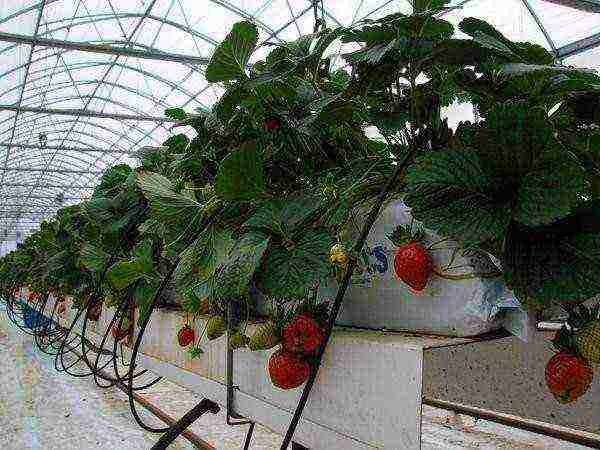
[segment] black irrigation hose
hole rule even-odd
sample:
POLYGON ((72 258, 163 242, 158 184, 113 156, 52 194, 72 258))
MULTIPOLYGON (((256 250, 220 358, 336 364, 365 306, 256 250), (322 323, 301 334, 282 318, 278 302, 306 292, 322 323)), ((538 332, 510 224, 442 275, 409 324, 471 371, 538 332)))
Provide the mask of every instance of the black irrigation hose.
POLYGON ((286 450, 290 444, 316 380, 321 363, 345 295, 357 263, 357 259, 378 216, 388 194, 395 184, 402 173, 406 168, 416 152, 414 148, 411 149, 404 159, 396 168, 393 174, 381 191, 364 224, 362 230, 360 237, 356 243, 342 282, 339 288, 332 308, 330 312, 325 333, 325 338, 316 355, 311 366, 310 374, 280 448, 282 450, 286 450))
MULTIPOLYGON (((85 323, 82 336, 76 336, 69 342, 68 338, 79 319, 86 309, 82 308, 70 325, 68 329, 62 328, 55 320, 58 302, 54 302, 51 314, 46 314, 46 308, 48 304, 49 295, 45 294, 43 299, 36 300, 34 304, 25 306, 17 302, 16 298, 9 299, 6 303, 10 321, 28 335, 33 335, 36 347, 45 354, 55 356, 55 368, 58 372, 63 371, 75 377, 89 376, 89 373, 72 373, 69 369, 83 360, 90 369, 95 378, 96 383, 99 387, 107 388, 119 383, 124 384, 125 376, 121 376, 116 365, 117 353, 117 342, 115 341, 112 352, 105 350, 102 344, 98 350, 85 336, 85 323), (25 308, 30 308, 35 312, 33 325, 31 329, 22 323, 25 308), (108 377, 102 369, 108 366, 111 362, 115 362, 114 367, 116 378, 108 377), (114 356, 103 366, 98 369, 98 360, 103 355, 110 355, 114 356), (67 366, 64 360, 64 356, 70 353, 76 354, 77 358, 67 366), (80 355, 76 350, 76 345, 71 345, 79 339, 85 353, 80 355), (97 356, 94 362, 93 367, 87 356, 90 348, 97 356), (47 350, 62 338, 60 345, 54 352, 47 350), (100 384, 97 379, 98 375, 102 379, 110 383, 106 385, 100 384), (46 342, 41 342, 45 336, 49 337, 46 342), (62 369, 57 366, 60 359, 62 369), (15 310, 15 305, 18 305, 18 311, 15 310)), ((135 391, 148 388, 160 380, 159 377, 143 385, 133 387, 135 391)), ((147 370, 143 370, 139 373, 133 375, 134 379, 144 374, 147 370)), ((104 343, 111 328, 110 325, 103 337, 104 343)), ((112 317, 111 326, 115 321, 119 311, 112 317)), ((123 322, 124 316, 122 313, 119 317, 119 323, 123 322)), ((124 313, 124 306, 120 306, 120 312, 124 313)))
POLYGON ((145 424, 137 412, 135 405, 135 400, 133 394, 133 375, 136 365, 135 364, 141 343, 146 329, 149 323, 151 316, 162 293, 170 281, 174 273, 178 263, 173 263, 167 274, 166 274, 152 299, 150 306, 150 310, 146 313, 140 326, 140 329, 136 337, 136 340, 132 350, 132 354, 130 360, 130 365, 127 383, 127 392, 131 411, 138 425, 147 431, 157 433, 164 433, 169 431, 170 427, 157 428, 145 424))
MULTIPOLYGON (((151 301, 149 310, 145 315, 141 324, 132 350, 132 354, 130 358, 130 365, 128 377, 127 390, 128 397, 131 411, 136 421, 144 430, 155 433, 165 433, 169 431, 171 427, 156 428, 145 424, 137 412, 135 405, 135 400, 133 395, 132 376, 134 370, 136 366, 137 357, 145 331, 151 318, 153 312, 156 307, 158 299, 171 280, 180 260, 176 260, 171 266, 161 282, 151 301)), ((212 224, 222 211, 223 207, 220 207, 204 220, 200 229, 202 231, 212 224)))
MULTIPOLYGON (((82 332, 81 337, 72 332, 84 311, 87 319, 87 308, 79 308, 74 318, 71 322, 62 341, 57 355, 55 361, 55 368, 59 371, 63 371, 72 376, 78 378, 82 378, 91 375, 92 371, 88 373, 74 373, 69 371, 69 369, 84 360, 84 355, 78 355, 74 352, 74 348, 79 344, 74 345, 70 345, 79 339, 79 343, 83 342, 87 340, 82 332), (66 354, 65 350, 68 349, 70 353, 74 353, 77 357, 75 361, 67 367, 64 358, 66 354), (72 340, 67 344, 69 338, 72 334, 74 335, 72 340), (58 361, 60 361, 62 369, 59 368, 58 361)), ((83 348, 86 352, 85 348, 83 348)))

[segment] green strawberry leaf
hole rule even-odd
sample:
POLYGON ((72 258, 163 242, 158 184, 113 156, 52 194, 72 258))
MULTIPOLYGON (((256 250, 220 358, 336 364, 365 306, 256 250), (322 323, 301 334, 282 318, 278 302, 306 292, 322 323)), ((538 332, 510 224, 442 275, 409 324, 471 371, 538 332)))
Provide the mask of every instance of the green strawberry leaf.
POLYGON ((101 249, 95 246, 90 243, 85 243, 80 252, 80 258, 81 264, 87 269, 99 273, 103 271, 108 263, 110 255, 105 252, 101 249))
POLYGON ((299 195, 295 197, 283 199, 270 199, 259 203, 253 215, 246 221, 246 225, 261 228, 266 228, 278 235, 288 237, 292 234, 295 228, 319 206, 319 198, 308 195, 299 195))
POLYGON ((172 119, 182 121, 186 119, 187 115, 185 111, 181 108, 173 107, 174 108, 169 108, 165 109, 165 116, 172 119))
POLYGON ((184 293, 189 289, 197 285, 205 282, 215 275, 216 268, 225 263, 230 250, 234 243, 230 230, 216 230, 212 226, 201 233, 198 237, 182 254, 174 275, 174 279, 179 292, 184 293))
POLYGON ((553 130, 548 123, 546 111, 540 108, 533 108, 525 103, 506 103, 498 106, 488 113, 486 122, 476 133, 473 144, 481 158, 486 173, 493 177, 500 190, 514 189, 529 173, 533 169, 535 162, 547 152, 556 147, 557 143, 553 136, 553 130))
POLYGON ((104 171, 99 184, 95 189, 92 197, 100 197, 113 194, 118 190, 120 184, 125 183, 127 179, 132 172, 132 169, 126 164, 118 164, 120 165, 113 166, 104 171))
POLYGON ((133 297, 137 306, 139 307, 139 314, 138 323, 141 323, 150 313, 154 296, 159 286, 158 285, 159 280, 150 281, 142 279, 137 284, 134 291, 133 297))
POLYGON ((600 294, 600 273, 597 269, 600 265, 600 233, 567 232, 560 226, 530 228, 513 221, 506 239, 503 262, 504 276, 508 286, 513 289, 519 298, 530 299, 539 305, 548 306, 553 300, 566 303, 581 302, 600 294))
POLYGON ((441 9, 448 5, 450 2, 450 0, 414 0, 414 13, 422 13, 428 11, 433 11, 441 9))
POLYGON ((406 178, 408 185, 408 194, 405 199, 407 205, 411 207, 414 218, 423 222, 426 227, 434 230, 443 235, 452 236, 470 246, 503 236, 510 220, 510 210, 508 205, 495 197, 492 184, 484 171, 478 155, 472 151, 457 150, 432 153, 418 159, 417 163, 409 169, 406 178))
POLYGON ((518 205, 515 211, 515 219, 524 224, 530 226, 548 224, 560 218, 567 216, 580 202, 585 189, 585 170, 573 156, 565 152, 547 152, 536 160, 532 169, 520 184, 518 196, 518 205))
POLYGON ((135 259, 130 261, 121 261, 114 264, 108 269, 107 278, 110 283, 115 289, 119 290, 123 289, 144 276, 144 267, 140 260, 135 259))
POLYGON ((272 246, 265 260, 258 287, 266 294, 275 297, 301 297, 314 283, 323 279, 329 274, 330 266, 328 257, 329 251, 335 240, 331 234, 322 230, 307 230, 299 241, 292 244, 276 244, 272 246))
POLYGON ((466 66, 472 65, 474 66, 478 64, 492 56, 500 57, 504 60, 507 59, 505 53, 482 45, 477 42, 470 39, 447 39, 436 44, 434 50, 429 58, 437 63, 466 66))
POLYGON ((145 274, 152 275, 154 270, 153 253, 153 244, 151 240, 147 239, 138 242, 132 251, 132 255, 139 261, 141 269, 145 274))
POLYGON ((243 295, 248 289, 249 284, 253 276, 260 264, 264 253, 267 248, 269 240, 268 236, 262 232, 254 231, 250 231, 237 240, 235 244, 231 249, 227 258, 223 266, 217 275, 214 290, 215 295, 219 298, 229 298, 243 295))
POLYGON ((175 191, 171 182, 166 178, 159 174, 151 172, 146 172, 138 174, 138 184, 144 195, 148 200, 153 211, 163 224, 170 226, 179 226, 187 228, 198 220, 202 213, 202 209, 203 205, 196 200, 192 192, 184 191, 180 193, 175 191))
POLYGON ((258 40, 258 30, 255 24, 248 21, 243 21, 235 24, 230 32, 225 39, 215 50, 209 64, 206 69, 205 76, 208 82, 218 82, 227 81, 244 78, 246 77, 246 67, 250 57, 256 47, 258 40))
POLYGON ((468 17, 463 20, 459 25, 459 29, 466 34, 470 35, 474 41, 485 47, 501 52, 509 56, 516 57, 514 44, 487 22, 476 18, 468 17))
POLYGON ((223 160, 220 165, 215 182, 215 189, 218 195, 225 200, 249 200, 254 198, 264 190, 265 185, 262 162, 262 154, 257 146, 256 142, 246 142, 239 147, 228 154, 223 160))

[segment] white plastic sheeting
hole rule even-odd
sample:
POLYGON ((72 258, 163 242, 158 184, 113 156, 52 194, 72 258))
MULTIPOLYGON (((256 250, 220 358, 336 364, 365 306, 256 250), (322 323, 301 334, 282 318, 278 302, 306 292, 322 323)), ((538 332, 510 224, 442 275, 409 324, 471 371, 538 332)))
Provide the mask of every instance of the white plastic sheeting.
MULTIPOLYGON (((170 124, 147 120, 130 120, 1 110, 1 105, 84 110, 118 114, 161 116, 166 107, 181 106, 188 110, 210 108, 221 91, 219 86, 209 86, 203 75, 204 67, 200 65, 52 48, 24 43, 18 44, 0 41, 0 240, 15 241, 17 229, 27 232, 62 206, 90 193, 98 171, 118 161, 133 162, 123 153, 145 145, 158 145, 168 136, 170 124), (40 170, 25 172, 5 168, 26 167, 40 170), (91 173, 61 173, 65 168, 91 173), (60 194, 71 197, 65 201, 56 198, 60 194)), ((234 23, 243 19, 254 20, 260 28, 260 43, 294 39, 313 30, 315 11, 312 0, 0 0, 0 32, 36 37, 209 58, 218 42, 224 38, 234 23)), ((463 17, 474 16, 487 20, 511 38, 535 42, 558 54, 570 54, 562 63, 600 69, 600 2, 592 0, 454 0, 449 5, 458 8, 446 13, 447 19, 457 24, 463 17)), ((412 8, 410 0, 317 0, 317 14, 330 25, 349 25, 365 18, 374 18, 398 11, 408 13, 412 8)), ((262 46, 253 58, 262 57, 269 49, 262 46)), ((469 115, 468 108, 460 114, 469 115)))

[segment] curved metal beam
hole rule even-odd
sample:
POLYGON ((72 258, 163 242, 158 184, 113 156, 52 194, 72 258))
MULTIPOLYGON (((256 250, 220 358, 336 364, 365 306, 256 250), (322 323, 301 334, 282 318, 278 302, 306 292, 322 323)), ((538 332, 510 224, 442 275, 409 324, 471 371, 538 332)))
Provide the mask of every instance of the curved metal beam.
MULTIPOLYGON (((7 111, 20 112, 41 113, 55 115, 61 115, 83 117, 88 117, 107 118, 119 120, 128 120, 147 121, 163 123, 166 122, 177 123, 178 121, 167 117, 163 117, 140 115, 133 115, 109 113, 105 113, 98 111, 89 110, 38 108, 38 107, 17 106, 13 105, 4 105, 0 104, 0 111, 5 110, 7 111)), ((109 84, 105 82, 102 84, 109 84)))
MULTIPOLYGON (((43 23, 46 25, 58 24, 70 20, 84 19, 80 22, 72 23, 68 25, 51 29, 39 35, 48 35, 66 28, 70 28, 84 25, 92 23, 98 23, 103 21, 127 18, 139 18, 143 17, 143 14, 137 13, 119 13, 115 14, 103 14, 83 16, 78 16, 66 19, 66 18, 43 23)), ((209 36, 202 33, 189 27, 161 17, 153 15, 149 15, 145 18, 160 22, 178 29, 193 36, 203 40, 210 44, 215 46, 220 43, 209 36)))
MULTIPOLYGON (((124 42, 123 50, 126 51, 131 44, 133 38, 142 25, 144 21, 151 12, 155 5, 157 0, 150 0, 149 4, 146 7, 143 16, 138 21, 126 38, 124 42)), ((100 84, 97 84, 92 93, 84 104, 83 109, 87 109, 89 106, 93 98, 95 98, 99 90, 100 84)), ((112 63, 106 70, 100 80, 101 82, 105 81, 110 74, 114 67, 112 63)), ((77 126, 78 116, 76 121, 73 123, 70 130, 66 134, 64 138, 67 138, 72 130, 77 126)), ((35 183, 39 184, 41 182, 46 173, 42 172, 35 183)), ((117 62, 121 55, 116 54, 112 62, 117 62)), ((50 164, 53 160, 56 154, 55 152, 47 163, 50 164)), ((29 191, 28 195, 33 194, 35 187, 29 191)), ((82 101, 84 96, 79 95, 82 101)), ((32 50, 34 45, 32 44, 32 50)))
MULTIPOLYGON (((176 83, 170 80, 164 78, 152 72, 147 71, 137 67, 131 66, 127 64, 117 62, 113 65, 129 70, 134 71, 146 77, 151 78, 192 98, 193 94, 176 83)), ((107 60, 102 62, 84 63, 76 65, 69 65, 68 69, 53 72, 55 75, 65 73, 69 70, 73 72, 93 67, 99 67, 110 64, 107 60)), ((30 72, 31 75, 35 74, 44 73, 45 75, 31 79, 31 84, 52 77, 49 69, 45 68, 44 69, 36 70, 30 72)), ((19 88, 22 85, 18 84, 0 93, 0 98, 19 88)), ((54 86, 58 86, 63 85, 72 86, 71 81, 65 81, 60 83, 55 83, 54 86)), ((78 80, 76 84, 78 85, 90 82, 97 82, 97 80, 78 80)))
POLYGON ((600 0, 544 0, 544 1, 575 9, 582 11, 596 13, 600 13, 600 0))
MULTIPOLYGON (((39 153, 27 152, 29 153, 19 155, 19 157, 11 159, 12 167, 18 166, 19 167, 32 168, 39 167, 40 163, 45 165, 47 156, 39 153)), ((74 156, 61 154, 61 158, 56 158, 54 162, 56 167, 67 168, 71 168, 81 170, 90 166, 89 161, 83 160, 74 156)), ((95 173, 92 170, 90 174, 95 173)), ((27 169, 22 172, 27 172, 27 169)))
MULTIPOLYGON (((80 146, 82 152, 84 152, 88 149, 97 148, 95 147, 90 147, 88 142, 82 141, 77 139, 69 138, 65 138, 64 141, 75 146, 80 146)), ((111 152, 120 153, 127 155, 132 153, 128 150, 121 151, 119 150, 101 149, 100 152, 107 153, 113 153, 111 152)), ((59 150, 63 148, 63 146, 53 146, 52 150, 59 150)), ((22 147, 24 143, 15 143, 16 146, 22 147)), ((62 141, 63 141, 62 137, 61 139, 56 139, 62 141)), ((7 143, 3 143, 3 146, 5 146, 7 143)), ((50 148, 47 145, 46 148, 50 148)), ((51 142, 52 140, 48 141, 51 142)))
MULTIPOLYGON (((87 136, 88 137, 102 142, 103 140, 98 137, 95 135, 79 130, 72 130, 72 132, 76 133, 79 135, 87 136)), ((59 133, 63 133, 69 130, 47 130, 49 131, 45 131, 46 135, 50 135, 59 133)), ((27 130, 17 135, 14 135, 17 137, 30 136, 30 134, 27 130)), ((75 121, 70 121, 67 123, 72 123, 75 121)), ((127 139, 130 140, 129 136, 127 139)), ((49 141, 50 143, 50 138, 49 141)))
POLYGON ((35 10, 42 8, 47 5, 55 2, 59 0, 46 0, 20 10, 10 15, 0 19, 0 24, 7 22, 22 15, 35 10))
MULTIPOLYGON (((6 187, 38 187, 44 189, 44 188, 53 189, 64 189, 66 185, 62 184, 50 184, 46 183, 40 184, 20 183, 8 182, 3 185, 6 187)), ((71 185, 67 186, 74 189, 87 190, 93 190, 95 187, 95 185, 71 185)))
POLYGON ((58 168, 52 168, 52 166, 47 166, 43 168, 25 167, 13 166, 9 166, 2 169, 6 172, 31 173, 46 173, 69 174, 73 174, 90 175, 90 176, 102 174, 105 171, 99 170, 70 169, 58 168))
MULTIPOLYGON (((22 101, 24 92, 24 87, 27 81, 29 74, 29 70, 34 51, 35 45, 36 44, 32 44, 29 50, 27 64, 24 75, 24 83, 20 91, 19 95, 19 99, 17 105, 21 106, 22 101)), ((42 0, 37 10, 37 15, 34 29, 34 33, 33 37, 35 38, 38 33, 41 21, 44 5, 45 7, 45 0, 42 0)), ((6 153, 6 155, 3 167, 6 168, 10 157, 10 148, 6 153)), ((2 185, 3 185, 6 171, 3 171, 0 180, 0 189, 2 185)), ((16 126, 19 116, 19 112, 16 112, 14 116, 14 126, 16 126)), ((14 136, 14 128, 9 139, 9 142, 12 143, 14 136)))
MULTIPOLYGON (((38 152, 28 151, 24 152, 19 152, 19 156, 10 159, 14 166, 36 167, 40 162, 45 163, 47 156, 38 152)), ((85 160, 72 155, 61 154, 61 158, 56 160, 56 162, 59 167, 66 167, 80 169, 85 167, 89 167, 89 160, 85 160)))
POLYGON ((554 54, 557 54, 557 49, 554 42, 550 36, 548 32, 544 26, 541 20, 533 8, 528 0, 521 0, 529 12, 547 41, 551 48, 554 54))
MULTIPOLYGON (((69 165, 69 167, 80 168, 89 167, 91 161, 96 159, 90 158, 85 158, 85 154, 77 153, 73 154, 65 153, 60 153, 57 160, 61 162, 69 165)), ((15 157, 10 160, 13 162, 25 162, 30 161, 35 162, 39 159, 46 161, 50 154, 41 152, 38 148, 38 150, 29 149, 31 150, 24 150, 18 151, 15 157)), ((19 147, 11 144, 12 149, 13 148, 19 147)), ((51 153, 54 149, 47 149, 51 153)), ((62 140, 60 139, 53 139, 56 141, 62 140)), ((55 147, 61 149, 60 145, 55 147)))
POLYGON ((591 50, 600 46, 600 33, 596 34, 561 47, 556 50, 556 53, 559 59, 562 59, 579 54, 586 51, 591 50))
MULTIPOLYGON (((20 120, 18 125, 15 128, 19 137, 24 136, 24 132, 22 132, 23 128, 31 140, 35 135, 32 136, 30 128, 27 127, 33 123, 37 132, 45 131, 46 129, 50 129, 50 131, 55 131, 56 125, 69 124, 73 123, 76 119, 60 120, 49 122, 45 121, 40 123, 41 118, 51 117, 48 115, 40 116, 33 116, 26 119, 28 120, 20 120)), ((86 120, 80 120, 79 123, 116 135, 120 137, 120 134, 110 128, 94 122, 86 120)), ((142 134, 147 131, 135 126, 134 130, 142 134)), ((0 131, 0 136, 8 132, 10 127, 0 131)), ((100 138, 96 137, 94 138, 105 142, 105 135, 100 138)), ((129 150, 124 148, 120 151, 124 153, 129 153, 129 150)), ((129 135, 126 139, 133 143, 134 141, 129 135)))
MULTIPOLYGON (((135 95, 146 99, 154 103, 155 106, 160 106, 166 109, 169 105, 157 102, 155 98, 144 92, 138 91, 130 87, 114 82, 94 80, 87 80, 83 82, 67 85, 76 88, 77 86, 90 84, 91 85, 105 85, 119 88, 127 91, 135 95)), ((154 119, 147 119, 148 121, 165 122, 177 122, 170 119, 159 117, 154 117, 154 119)), ((87 98, 84 96, 79 95, 78 97, 68 96, 59 99, 87 98)), ((36 94, 29 96, 25 99, 29 100, 38 96, 37 92, 36 94)), ((137 120, 133 118, 128 119, 126 118, 122 120, 137 120)), ((131 110, 140 111, 137 109, 127 108, 131 110)), ((60 89, 64 89, 66 86, 62 85, 60 89)), ((44 102, 48 105, 54 103, 44 102)), ((126 105, 122 103, 116 103, 120 105, 126 105)), ((143 114, 139 114, 139 116, 146 116, 143 114)), ((103 98, 97 96, 95 98, 103 98)), ((114 118, 113 116, 108 118, 114 118)))
POLYGON ((58 48, 77 51, 112 55, 156 60, 201 65, 207 65, 210 60, 206 58, 180 54, 155 51, 146 51, 121 47, 116 47, 105 44, 89 44, 63 40, 38 37, 12 33, 0 32, 0 41, 5 42, 11 42, 17 44, 25 44, 45 47, 58 48))
POLYGON ((270 34, 274 33, 274 30, 267 25, 256 17, 249 14, 245 11, 233 5, 229 1, 221 0, 209 0, 213 3, 223 7, 227 9, 231 12, 233 12, 246 19, 248 19, 254 22, 261 28, 265 31, 270 34))
POLYGON ((16 147, 24 149, 52 150, 64 150, 65 152, 84 153, 108 153, 131 154, 128 151, 110 150, 102 148, 88 147, 73 147, 45 146, 23 143, 21 144, 17 142, 11 145, 7 143, 0 142, 0 147, 16 147))
MULTIPOLYGON (((75 119, 51 121, 46 121, 39 123, 40 119, 52 117, 49 115, 43 115, 39 116, 32 116, 25 120, 21 119, 15 128, 16 131, 21 131, 24 127, 30 139, 32 136, 31 131, 28 125, 33 124, 38 131, 49 128, 51 129, 60 124, 70 124, 76 121, 75 119)), ((116 135, 120 138, 121 134, 116 132, 111 128, 106 127, 98 123, 80 119, 79 123, 103 130, 116 135)), ((148 131, 136 126, 130 125, 128 129, 130 130, 134 130, 141 135, 143 135, 148 131)), ((125 139, 132 143, 137 142, 130 136, 126 136, 125 139)), ((0 136, 11 130, 10 127, 0 131, 0 136)), ((130 153, 130 150, 126 148, 121 148, 119 152, 126 153, 130 153)), ((105 144, 105 137, 100 138, 94 135, 94 139, 100 140, 105 144)), ((21 132, 17 134, 19 137, 25 134, 21 132)), ((89 143, 84 143, 84 147, 89 146, 89 143)), ((135 145, 131 144, 125 143, 125 145, 135 145)), ((0 123, 0 125, 5 122, 4 121, 0 123)), ((155 142, 157 140, 152 137, 155 142)))
MULTIPOLYGON (((32 199, 37 199, 42 200, 46 199, 54 201, 56 199, 56 195, 33 195, 29 197, 32 199)), ((66 201, 78 201, 82 198, 81 197, 69 196, 63 196, 63 200, 66 201)), ((15 199, 21 198, 21 194, 4 194, 3 197, 8 199, 13 198, 17 198, 15 199)))
MULTIPOLYGON (((61 98, 47 103, 48 106, 63 102, 67 100, 84 99, 97 99, 122 107, 126 109, 137 111, 137 110, 132 108, 128 105, 117 101, 113 99, 100 96, 88 95, 84 95, 79 97, 74 96, 61 98)), ((158 124, 157 128, 161 126, 166 129, 163 124, 158 124)), ((73 122, 77 122, 75 119, 73 122)), ((137 128, 129 126, 131 128, 137 128)), ((0 124, 4 122, 3 120, 0 124)))

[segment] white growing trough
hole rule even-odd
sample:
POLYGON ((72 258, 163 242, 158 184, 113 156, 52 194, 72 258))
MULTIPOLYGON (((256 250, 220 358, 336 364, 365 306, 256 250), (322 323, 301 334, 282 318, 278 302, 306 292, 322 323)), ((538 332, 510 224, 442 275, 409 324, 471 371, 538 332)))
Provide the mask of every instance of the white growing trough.
MULTIPOLYGON (((574 422, 568 414, 554 420, 557 411, 562 411, 539 383, 538 371, 542 373, 549 335, 541 333, 528 345, 500 333, 471 338, 453 338, 397 332, 355 330, 341 328, 335 330, 324 357, 317 381, 293 440, 313 450, 363 449, 418 450, 422 448, 421 422, 423 398, 460 403, 506 414, 518 426, 521 417, 535 418, 534 429, 556 431, 584 441, 600 444, 598 436, 550 425, 555 422, 583 430, 597 426, 595 404, 585 401, 578 403, 572 412, 578 422, 574 422), (508 403, 505 391, 511 387, 530 396, 535 402, 508 403), (533 375, 525 379, 518 371, 523 364, 533 375), (531 366, 528 353, 538 355, 531 366), (485 382, 491 377, 494 385, 485 382)), ((217 403, 225 410, 227 395, 225 376, 226 356, 226 337, 202 344, 205 353, 195 360, 178 346, 176 336, 178 330, 185 321, 185 315, 181 311, 155 310, 146 331, 137 361, 138 365, 217 403)), ((234 352, 234 386, 233 405, 235 412, 280 434, 285 433, 301 394, 301 388, 291 391, 280 390, 271 384, 266 373, 266 363, 273 350, 257 352, 242 349, 234 352)), ((88 322, 88 337, 98 343, 115 310, 104 308, 99 322, 88 322)), ((58 321, 63 326, 71 323, 77 310, 68 309, 58 321)), ((197 336, 201 334, 205 322, 197 320, 195 324, 197 336)), ((600 391, 600 383, 596 382, 589 397, 594 398, 600 391)), ((129 343, 123 346, 126 357, 131 355, 129 343)), ((425 441, 425 448, 438 448, 425 441)), ((54 304, 50 301, 46 311, 51 311, 54 304)), ((75 329, 80 332, 82 318, 75 329)))
MULTIPOLYGON (((324 358, 317 381, 294 437, 295 441, 311 449, 421 449, 421 412, 425 354, 431 350, 482 341, 482 338, 450 338, 400 333, 339 329, 334 332, 324 358)), ((225 407, 227 392, 225 380, 226 336, 201 345, 206 352, 194 360, 177 344, 176 333, 186 319, 180 311, 155 310, 144 336, 137 364, 225 407)), ((234 408, 237 413, 265 426, 277 433, 284 434, 303 389, 285 391, 272 386, 266 372, 266 363, 273 350, 257 352, 242 349, 234 352, 234 385, 239 386, 234 395, 234 408)), ((98 323, 88 322, 88 337, 98 342, 115 310, 104 308, 98 323)), ((59 324, 66 325, 74 318, 76 311, 69 308, 59 324)), ((195 324, 197 336, 201 334, 204 322, 198 319, 195 324)), ((129 347, 124 346, 126 356, 130 355, 129 347)))

